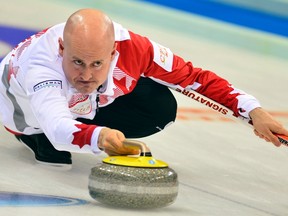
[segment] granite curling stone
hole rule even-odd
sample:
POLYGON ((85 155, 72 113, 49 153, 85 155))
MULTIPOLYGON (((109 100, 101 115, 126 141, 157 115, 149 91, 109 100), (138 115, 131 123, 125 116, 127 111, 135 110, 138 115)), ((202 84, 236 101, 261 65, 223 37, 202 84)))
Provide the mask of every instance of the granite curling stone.
POLYGON ((90 196, 99 202, 103 204, 122 208, 143 209, 158 208, 167 206, 171 204, 175 201, 178 194, 178 180, 177 173, 164 162, 153 158, 149 149, 143 142, 132 140, 125 140, 124 144, 127 146, 135 146, 139 147, 141 154, 137 156, 112 156, 104 159, 102 163, 92 168, 89 178, 89 185, 88 185, 90 196))

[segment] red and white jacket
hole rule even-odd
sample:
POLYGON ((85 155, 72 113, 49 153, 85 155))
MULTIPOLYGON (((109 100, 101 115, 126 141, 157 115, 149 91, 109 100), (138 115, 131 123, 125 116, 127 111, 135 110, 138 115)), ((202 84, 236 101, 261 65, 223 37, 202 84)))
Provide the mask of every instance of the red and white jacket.
POLYGON ((5 57, 0 66, 1 75, 0 90, 0 110, 2 123, 9 131, 15 134, 35 134, 44 132, 56 149, 74 152, 100 152, 97 146, 98 136, 102 126, 84 124, 74 119, 79 117, 93 119, 96 114, 96 98, 99 93, 99 107, 103 107, 113 102, 115 98, 133 91, 139 77, 148 77, 179 92, 189 96, 189 90, 194 90, 220 103, 234 111, 235 115, 240 115, 249 119, 248 113, 253 109, 260 106, 259 102, 253 97, 235 88, 226 81, 212 72, 194 67, 191 62, 186 62, 180 57, 174 54, 167 48, 147 38, 129 31, 118 24, 114 22, 115 34, 115 39, 117 43, 117 53, 110 67, 109 75, 100 92, 96 91, 88 95, 84 95, 78 92, 70 85, 65 77, 62 67, 62 58, 58 53, 58 38, 63 36, 64 23, 52 27, 32 36, 21 43, 5 57))

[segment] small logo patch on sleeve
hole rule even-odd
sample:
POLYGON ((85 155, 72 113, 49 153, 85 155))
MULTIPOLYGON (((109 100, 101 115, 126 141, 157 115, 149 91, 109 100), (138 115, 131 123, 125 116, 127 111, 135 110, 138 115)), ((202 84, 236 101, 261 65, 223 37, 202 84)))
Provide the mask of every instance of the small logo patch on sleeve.
POLYGON ((62 88, 62 81, 60 80, 48 80, 41 82, 37 84, 33 87, 34 92, 36 92, 44 88, 52 88, 50 87, 62 88))
POLYGON ((173 54, 170 49, 163 46, 155 42, 151 41, 152 44, 154 49, 154 62, 158 64, 161 67, 167 71, 170 72, 172 71, 173 58, 173 54))

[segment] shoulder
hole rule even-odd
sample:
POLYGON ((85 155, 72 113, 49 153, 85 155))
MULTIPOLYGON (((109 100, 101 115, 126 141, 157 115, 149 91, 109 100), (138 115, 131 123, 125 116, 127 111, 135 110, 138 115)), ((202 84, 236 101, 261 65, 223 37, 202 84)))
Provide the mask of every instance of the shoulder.
POLYGON ((114 27, 115 41, 121 41, 130 40, 131 38, 128 30, 121 25, 115 22, 113 22, 114 27))
POLYGON ((151 46, 153 46, 152 45, 149 39, 146 37, 133 32, 125 28, 121 25, 115 22, 113 22, 114 26, 115 37, 115 41, 121 44, 129 44, 132 46, 136 46, 140 49, 142 45, 151 46))

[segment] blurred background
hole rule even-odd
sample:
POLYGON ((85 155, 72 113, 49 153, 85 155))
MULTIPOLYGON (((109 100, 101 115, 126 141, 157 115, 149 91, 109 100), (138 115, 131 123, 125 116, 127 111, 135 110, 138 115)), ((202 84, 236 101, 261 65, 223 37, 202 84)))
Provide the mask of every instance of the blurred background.
MULTIPOLYGON (((114 20, 130 30, 148 37, 169 48, 175 53, 192 62, 195 66, 210 70, 229 80, 235 86, 257 97, 265 108, 288 128, 288 73, 288 0, 120 0, 12 0, 8 3, 3 1, 0 8, 0 59, 21 41, 38 31, 66 20, 75 10, 88 7, 97 8, 104 11, 114 20)), ((208 215, 251 216, 286 216, 288 211, 287 201, 288 199, 287 148, 276 148, 257 138, 249 128, 224 117, 181 95, 175 94, 179 106, 177 120, 173 125, 160 133, 143 139, 150 147, 155 157, 167 162, 178 172, 180 181, 178 198, 174 204, 166 208, 148 211, 149 215, 198 216, 208 215)), ((88 215, 104 214, 131 215, 146 215, 147 211, 135 211, 115 209, 100 205, 89 196, 87 188, 89 171, 106 156, 73 154, 73 169, 66 172, 51 170, 36 164, 31 153, 26 149, 10 134, 2 128, 0 132, 0 215, 88 215), (63 204, 63 199, 69 202, 63 204)))

